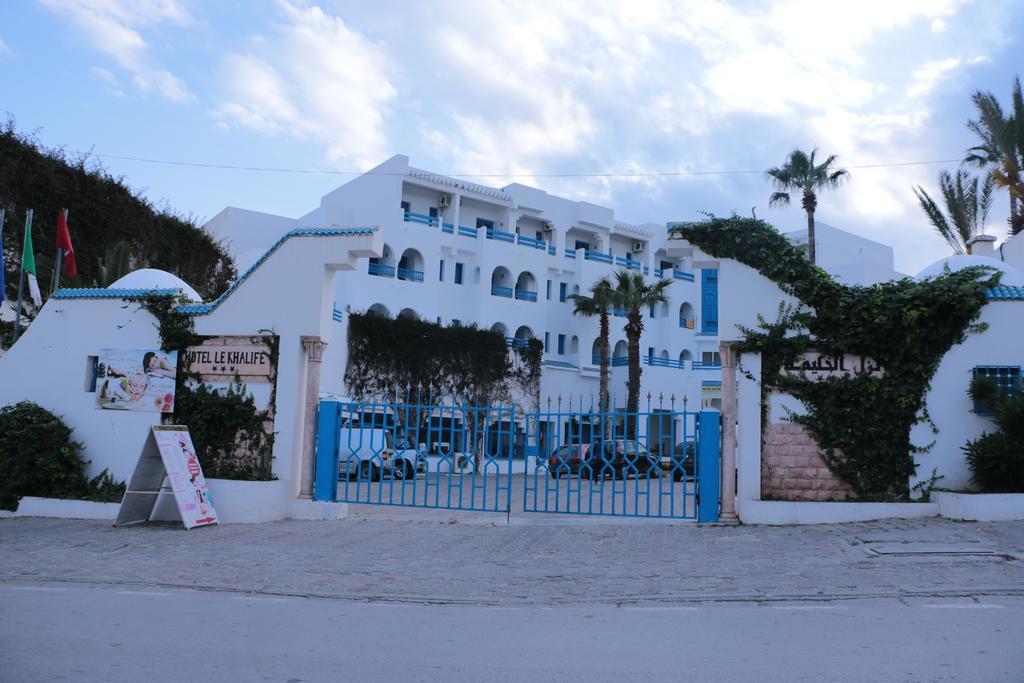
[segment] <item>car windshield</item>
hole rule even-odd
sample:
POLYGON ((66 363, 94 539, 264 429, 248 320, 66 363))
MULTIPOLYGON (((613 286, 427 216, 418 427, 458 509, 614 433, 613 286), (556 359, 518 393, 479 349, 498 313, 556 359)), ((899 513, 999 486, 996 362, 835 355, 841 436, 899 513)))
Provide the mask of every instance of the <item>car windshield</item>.
POLYGON ((385 431, 384 436, 385 434, 385 447, 388 449, 394 449, 394 441, 392 433, 389 431, 385 431))
POLYGON ((624 453, 628 455, 642 454, 647 452, 646 448, 642 445, 638 446, 637 442, 633 441, 625 441, 623 448, 624 453))

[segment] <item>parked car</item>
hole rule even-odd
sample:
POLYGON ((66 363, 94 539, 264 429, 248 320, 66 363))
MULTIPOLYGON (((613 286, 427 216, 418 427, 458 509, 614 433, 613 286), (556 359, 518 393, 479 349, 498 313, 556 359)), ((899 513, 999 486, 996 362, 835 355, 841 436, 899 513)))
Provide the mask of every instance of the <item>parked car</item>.
POLYGON ((590 449, 590 444, 566 444, 553 450, 547 460, 548 469, 552 478, 557 479, 563 474, 577 475, 585 462, 590 449))
POLYGON ((653 478, 660 477, 662 472, 657 458, 651 454, 643 444, 639 444, 634 440, 615 440, 592 443, 587 459, 588 468, 582 468, 582 476, 602 479, 608 476, 616 478, 627 479, 631 473, 640 477, 649 476, 653 478))
POLYGON ((405 448, 396 450, 394 437, 390 430, 378 428, 346 427, 341 428, 339 434, 339 480, 379 481, 383 475, 387 475, 396 480, 414 479, 417 472, 426 472, 426 459, 415 449, 405 448))
POLYGON ((696 442, 690 441, 676 444, 670 453, 663 453, 660 458, 660 466, 666 473, 670 473, 675 481, 680 481, 685 478, 692 479, 695 475, 696 442))

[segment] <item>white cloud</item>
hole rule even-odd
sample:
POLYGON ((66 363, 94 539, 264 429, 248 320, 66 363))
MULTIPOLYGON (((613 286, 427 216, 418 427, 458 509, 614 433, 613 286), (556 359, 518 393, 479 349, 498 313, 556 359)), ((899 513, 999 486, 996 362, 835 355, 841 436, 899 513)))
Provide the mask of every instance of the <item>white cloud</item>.
POLYGON ((191 18, 177 0, 37 0, 55 13, 70 19, 82 32, 94 48, 104 53, 130 74, 133 84, 144 93, 155 91, 170 102, 183 103, 194 99, 183 82, 155 62, 142 31, 166 23, 185 25, 191 18))
POLYGON ((350 162, 363 166, 376 165, 388 152, 385 119, 396 91, 390 80, 390 65, 384 49, 347 25, 345 21, 316 6, 302 7, 283 0, 284 22, 276 26, 270 39, 254 38, 252 51, 228 55, 222 66, 224 100, 215 113, 218 120, 229 125, 239 125, 263 131, 295 135, 322 143, 329 160, 350 162))
POLYGON ((12 51, 1 38, 0 40, 0 54, 10 54, 12 51))
POLYGON ((112 94, 116 97, 121 98, 125 97, 125 93, 118 80, 111 71, 101 67, 94 66, 90 70, 93 76, 104 84, 108 90, 112 94))

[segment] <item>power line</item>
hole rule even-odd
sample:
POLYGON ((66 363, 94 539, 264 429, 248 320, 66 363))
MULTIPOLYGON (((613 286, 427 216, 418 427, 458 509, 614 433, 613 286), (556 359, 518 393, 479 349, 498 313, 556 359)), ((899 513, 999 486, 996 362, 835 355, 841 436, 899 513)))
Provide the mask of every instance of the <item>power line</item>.
MULTIPOLYGON (((762 170, 680 171, 620 172, 614 173, 439 173, 438 175, 455 178, 623 178, 717 176, 762 174, 766 171, 762 170)), ((369 175, 392 176, 405 176, 404 172, 370 171, 366 172, 325 169, 300 169, 292 168, 248 166, 214 163, 181 161, 109 154, 93 153, 90 155, 102 158, 173 166, 259 172, 288 173, 316 175, 333 175, 354 176, 369 175)), ((867 169, 959 163, 963 159, 946 159, 879 163, 875 164, 847 165, 847 169, 867 169)))

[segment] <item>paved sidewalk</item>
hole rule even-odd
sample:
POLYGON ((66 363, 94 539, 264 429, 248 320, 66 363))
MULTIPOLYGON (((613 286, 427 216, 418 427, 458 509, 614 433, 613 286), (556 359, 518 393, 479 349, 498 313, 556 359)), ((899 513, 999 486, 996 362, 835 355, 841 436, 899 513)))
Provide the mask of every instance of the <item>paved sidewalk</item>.
POLYGON ((478 515, 468 518, 440 513, 418 518, 411 509, 389 517, 380 508, 360 507, 349 519, 333 522, 290 521, 261 525, 229 525, 186 532, 179 527, 157 526, 114 529, 106 522, 20 518, 0 520, 0 582, 76 582, 139 587, 159 586, 335 598, 341 600, 492 605, 681 603, 940 598, 958 599, 986 596, 1024 596, 1024 522, 962 523, 939 519, 895 521, 807 527, 743 527, 631 524, 506 524, 503 515, 478 515), (903 550, 922 554, 877 554, 903 550))

